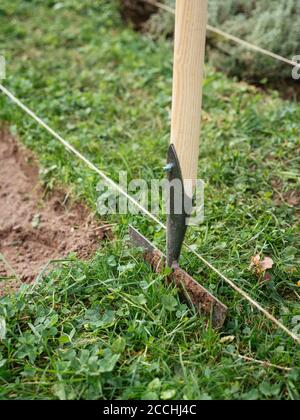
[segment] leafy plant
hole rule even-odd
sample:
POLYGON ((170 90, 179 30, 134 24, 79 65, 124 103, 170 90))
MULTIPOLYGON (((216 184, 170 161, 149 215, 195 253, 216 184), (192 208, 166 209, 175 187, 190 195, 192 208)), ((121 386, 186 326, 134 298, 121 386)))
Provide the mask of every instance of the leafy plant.
MULTIPOLYGON (((299 47, 300 38, 296 16, 300 14, 300 6, 298 0, 287 0, 283 2, 275 2, 271 0, 252 0, 247 2, 240 0, 209 0, 208 5, 208 18, 209 24, 249 42, 290 59, 300 54, 299 47)), ((288 65, 259 53, 254 52, 236 44, 228 41, 212 32, 208 31, 208 54, 210 61, 216 68, 240 79, 252 82, 266 83, 268 81, 275 83, 279 86, 278 80, 292 81, 292 68, 288 65)), ((143 28, 155 37, 168 36, 173 35, 174 21, 174 16, 160 9, 157 14, 150 17, 148 21, 143 28)), ((174 8, 175 0, 163 0, 167 5, 174 8)), ((132 0, 133 5, 136 0, 132 0)))
MULTIPOLYGON (((190 273, 229 306, 229 316, 222 332, 212 330, 209 323, 180 301, 175 289, 164 284, 164 275, 158 277, 142 262, 140 253, 129 249, 126 244, 127 224, 132 223, 163 250, 166 233, 140 215, 105 215, 107 221, 115 226, 115 240, 103 244, 92 261, 81 262, 71 255, 68 260, 51 264, 52 271, 37 285, 24 287, 19 294, 2 298, 0 308, 1 329, 0 348, 0 394, 2 399, 27 398, 67 399, 110 398, 140 399, 153 396, 165 399, 299 399, 299 349, 295 343, 193 256, 183 251, 181 263, 190 273), (293 369, 287 371, 241 360, 237 353, 293 369)), ((0 41, 7 59, 7 78, 3 83, 91 161, 117 182, 121 170, 128 170, 128 180, 162 178, 169 138, 172 76, 172 46, 166 38, 154 43, 150 37, 133 31, 122 23, 118 11, 118 1, 33 1, 1 0, 0 41)), ((299 131, 300 109, 297 104, 280 100, 275 93, 266 94, 244 83, 238 83, 207 65, 204 85, 203 116, 198 177, 205 180, 205 223, 188 231, 187 239, 202 255, 260 302, 289 328, 297 331, 299 311, 299 224, 298 207, 294 200, 299 190, 299 131), (263 289, 249 268, 250 257, 258 254, 273 257, 272 281, 263 289)), ((1 94, 0 99, 0 119, 28 147, 34 150, 39 160, 44 181, 53 188, 56 184, 69 186, 77 197, 87 202, 92 212, 96 210, 98 177, 69 153, 40 127, 1 94)))

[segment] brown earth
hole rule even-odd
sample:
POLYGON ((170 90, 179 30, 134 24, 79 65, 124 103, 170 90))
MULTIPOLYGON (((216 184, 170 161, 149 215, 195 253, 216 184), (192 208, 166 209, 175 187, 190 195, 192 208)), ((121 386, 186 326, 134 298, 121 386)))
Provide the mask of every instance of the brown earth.
POLYGON ((39 182, 39 172, 37 163, 32 154, 24 148, 2 128, 0 132, 0 295, 8 291, 17 289, 21 282, 32 282, 49 260, 63 258, 71 252, 75 252, 79 258, 86 259, 93 255, 105 237, 110 237, 111 233, 108 225, 100 225, 96 222, 82 203, 73 203, 65 192, 57 191, 47 195, 39 182))
POLYGON ((148 20, 152 14, 157 13, 157 7, 156 7, 144 2, 143 0, 120 0, 120 11, 122 18, 125 22, 133 25, 134 29, 138 30, 142 30, 144 25, 148 20))
POLYGON ((277 179, 273 179, 275 180, 272 180, 271 184, 274 189, 274 193, 273 197, 275 205, 279 206, 284 203, 287 204, 292 207, 299 208, 300 204, 300 190, 298 189, 292 189, 287 191, 283 191, 283 185, 281 181, 277 179))

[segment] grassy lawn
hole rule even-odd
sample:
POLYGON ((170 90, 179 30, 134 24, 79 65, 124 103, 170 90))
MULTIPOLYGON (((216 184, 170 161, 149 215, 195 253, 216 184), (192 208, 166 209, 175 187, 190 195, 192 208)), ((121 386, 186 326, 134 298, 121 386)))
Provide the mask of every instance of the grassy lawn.
MULTIPOLYGON (((72 254, 68 260, 53 263, 41 282, 32 286, 24 286, 18 294, 1 299, 0 314, 7 322, 7 337, 0 341, 0 395, 2 399, 27 398, 77 398, 248 399, 300 399, 300 347, 189 253, 183 252, 182 265, 229 307, 228 319, 222 331, 215 331, 185 305, 180 303, 175 289, 163 287, 163 277, 153 274, 138 252, 127 247, 126 238, 128 221, 132 223, 163 249, 165 232, 141 216, 107 216, 115 226, 115 240, 102 246, 90 262, 81 262, 72 254), (240 360, 237 353, 291 368, 290 372, 240 360)), ((169 139, 172 71, 172 45, 164 40, 156 42, 123 26, 118 15, 116 1, 66 0, 62 2, 2 0, 0 7, 0 47, 7 60, 7 79, 2 83, 116 182, 120 170, 127 170, 129 179, 140 178, 148 180, 162 177, 169 139)), ((299 169, 300 158, 299 105, 279 99, 276 93, 263 93, 248 85, 231 80, 207 66, 206 71, 199 176, 205 180, 205 223, 188 231, 187 241, 213 264, 261 303, 291 330, 297 327, 296 318, 300 316, 299 293, 299 202, 290 199, 300 194, 299 169), (272 258, 274 262, 270 281, 262 284, 249 268, 251 257, 259 253, 272 258)), ((1 95, 0 100, 0 118, 39 158, 42 180, 49 189, 61 184, 69 187, 75 196, 87 202, 93 212, 96 208, 98 177, 70 154, 54 139, 1 95)))

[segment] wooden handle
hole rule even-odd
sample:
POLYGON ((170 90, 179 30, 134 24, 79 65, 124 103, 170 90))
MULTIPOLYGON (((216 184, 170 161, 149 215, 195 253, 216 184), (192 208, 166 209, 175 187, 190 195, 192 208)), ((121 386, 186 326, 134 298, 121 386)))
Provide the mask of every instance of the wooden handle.
POLYGON ((172 112, 171 131, 171 141, 174 145, 177 153, 181 168, 182 174, 184 180, 190 179, 195 180, 197 177, 197 173, 199 152, 200 130, 202 99, 202 90, 204 63, 207 16, 207 0, 176 0, 175 46, 174 53, 173 84, 172 112))

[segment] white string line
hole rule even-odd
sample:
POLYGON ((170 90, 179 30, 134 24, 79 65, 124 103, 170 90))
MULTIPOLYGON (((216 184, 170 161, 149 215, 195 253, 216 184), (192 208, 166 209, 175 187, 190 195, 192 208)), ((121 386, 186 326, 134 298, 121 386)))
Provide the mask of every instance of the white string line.
MULTIPOLYGON (((300 64, 294 61, 284 57, 280 55, 253 44, 233 35, 226 32, 211 25, 207 24, 207 30, 211 32, 215 33, 246 48, 260 53, 290 65, 294 67, 300 68, 300 64)), ((154 0, 142 0, 147 3, 155 6, 160 9, 164 10, 170 13, 175 15, 175 10, 172 8, 158 1, 154 0)))
MULTIPOLYGON (((19 107, 36 121, 40 125, 44 128, 54 137, 60 142, 71 152, 84 162, 87 166, 98 174, 104 179, 106 183, 112 186, 116 190, 130 201, 146 215, 166 231, 166 226, 154 215, 145 208, 111 179, 106 175, 68 142, 51 128, 39 117, 0 83, 0 90, 8 97, 19 107)), ((228 284, 237 292, 247 300, 270 320, 282 330, 285 332, 299 344, 300 344, 300 338, 286 327, 278 320, 258 303, 253 299, 247 293, 228 278, 203 257, 199 254, 188 244, 184 242, 185 247, 228 284)))
POLYGON ((228 278, 216 268, 202 257, 202 256, 195 251, 187 244, 184 245, 204 263, 221 278, 248 301, 261 312, 270 320, 289 335, 300 345, 300 338, 286 327, 278 320, 271 314, 265 309, 248 294, 242 289, 236 285, 233 281, 228 278))
POLYGON ((265 367, 269 367, 281 370, 287 372, 289 372, 293 370, 293 368, 286 367, 270 363, 271 362, 256 359, 251 357, 242 355, 238 353, 231 353, 227 351, 224 351, 224 353, 233 357, 234 356, 235 356, 240 359, 250 362, 259 364, 265 367))
POLYGON ((85 163, 91 169, 96 172, 110 185, 121 194, 123 195, 136 206, 145 214, 157 223, 163 228, 165 227, 162 222, 146 209, 142 206, 131 196, 103 172, 98 168, 76 149, 69 143, 65 140, 32 111, 17 98, 0 83, 0 90, 12 100, 16 104, 39 124, 45 128, 48 132, 65 146, 65 148, 69 150, 85 163))

